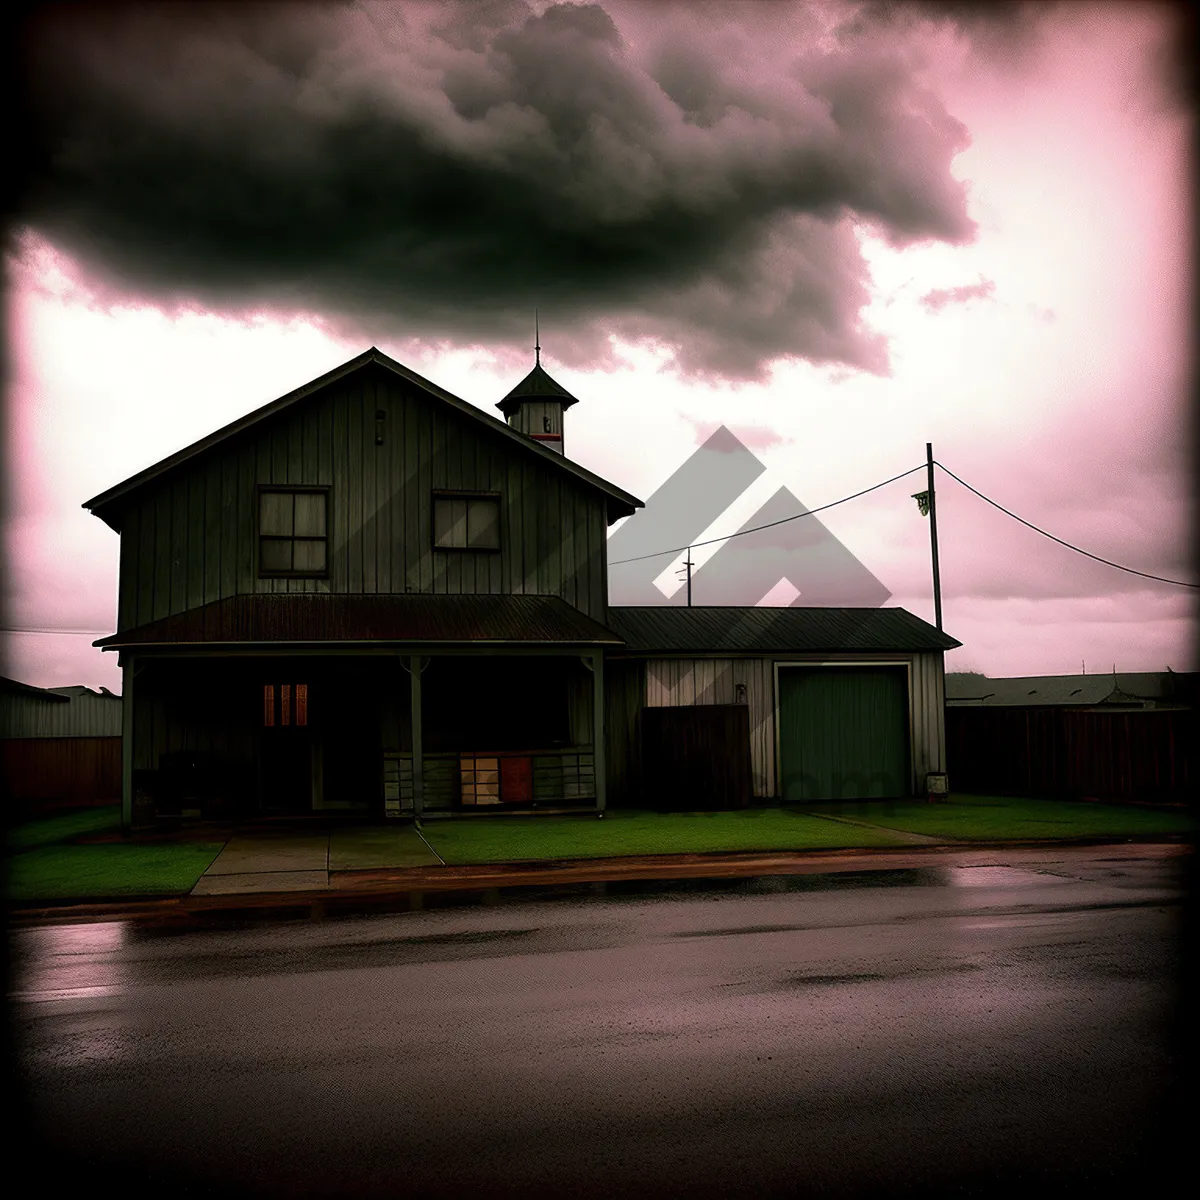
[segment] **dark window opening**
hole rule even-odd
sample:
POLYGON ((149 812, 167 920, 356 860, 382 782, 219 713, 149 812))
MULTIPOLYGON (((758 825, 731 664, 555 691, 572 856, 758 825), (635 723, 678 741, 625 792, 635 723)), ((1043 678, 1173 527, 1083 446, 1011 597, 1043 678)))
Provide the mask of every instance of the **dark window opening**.
POLYGON ((327 536, 328 518, 328 493, 324 490, 299 490, 293 491, 272 489, 259 492, 259 574, 263 577, 325 577, 328 573, 327 536))
POLYGON ((433 546, 439 549, 466 549, 489 550, 499 549, 500 515, 500 500, 495 496, 435 494, 433 498, 433 546))

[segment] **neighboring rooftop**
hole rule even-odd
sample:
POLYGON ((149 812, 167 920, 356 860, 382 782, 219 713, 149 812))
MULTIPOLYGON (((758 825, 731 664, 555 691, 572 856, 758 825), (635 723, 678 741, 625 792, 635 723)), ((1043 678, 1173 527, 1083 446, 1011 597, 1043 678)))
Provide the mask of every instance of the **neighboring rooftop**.
POLYGON ((105 688, 97 690, 81 685, 42 688, 0 676, 0 738, 9 739, 17 738, 108 737, 121 735, 122 699, 105 688))
POLYGON ((946 701, 951 706, 984 706, 1027 707, 1053 705, 1070 707, 1107 705, 1114 706, 1176 705, 1195 702, 1198 674, 1169 672, 1155 672, 996 678, 948 674, 946 678, 946 701))
POLYGON ((86 695, 103 698, 118 699, 120 698, 103 686, 98 690, 82 685, 72 685, 47 688, 38 687, 5 677, 0 676, 0 694, 63 703, 68 702, 73 698, 86 695))

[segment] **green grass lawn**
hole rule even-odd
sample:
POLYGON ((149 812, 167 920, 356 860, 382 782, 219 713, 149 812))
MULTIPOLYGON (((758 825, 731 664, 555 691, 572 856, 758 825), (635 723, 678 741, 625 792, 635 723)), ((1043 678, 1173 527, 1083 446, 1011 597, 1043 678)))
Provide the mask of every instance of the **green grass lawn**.
POLYGON ((6 890, 9 900, 24 902, 52 900, 183 894, 188 893, 222 848, 222 843, 167 844, 147 846, 114 844, 92 846, 63 844, 44 846, 11 856, 6 863, 6 890))
POLYGON ((1081 837, 1119 837, 1187 835, 1194 828, 1187 813, 1090 802, 1077 802, 1011 797, 955 795, 949 800, 931 804, 925 801, 880 801, 816 806, 808 811, 825 812, 908 832, 965 841, 992 841, 1081 837))
POLYGON ((180 894, 188 892, 222 849, 223 843, 170 842, 143 845, 120 842, 77 844, 74 840, 120 831, 120 806, 106 806, 26 822, 8 831, 4 876, 5 894, 10 901, 24 903, 35 901, 180 894))
POLYGON ((427 840, 449 865, 541 859, 583 858, 720 851, 805 850, 902 845, 902 841, 886 833, 823 820, 786 809, 755 809, 735 812, 662 814, 627 810, 609 810, 602 821, 594 815, 425 821, 422 830, 427 840))
POLYGON ((8 831, 7 846, 11 853, 44 845, 62 842, 78 837, 120 831, 120 806, 115 804, 77 810, 65 814, 31 820, 15 826, 8 831))
MULTIPOLYGON (((1188 814, 1115 805, 1006 797, 954 795, 948 802, 900 801, 833 804, 807 809, 778 807, 716 813, 662 813, 610 809, 602 821, 593 814, 425 821, 422 832, 443 860, 450 865, 720 851, 794 851, 902 846, 908 832, 956 842, 975 842, 1082 837, 1113 838, 1187 835, 1194 831, 1188 814), (810 815, 821 812, 871 823, 871 828, 810 815)), ((188 893, 222 848, 220 841, 88 841, 119 831, 119 810, 112 806, 34 820, 9 831, 5 870, 6 897, 18 903, 188 893)), ((424 855, 410 829, 333 832, 330 850, 341 869, 383 865, 413 865, 424 855)))

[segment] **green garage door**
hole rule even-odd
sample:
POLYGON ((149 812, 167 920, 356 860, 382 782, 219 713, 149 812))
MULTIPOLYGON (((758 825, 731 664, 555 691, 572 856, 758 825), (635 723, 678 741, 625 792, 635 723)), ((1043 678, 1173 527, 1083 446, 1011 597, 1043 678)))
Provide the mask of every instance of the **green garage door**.
POLYGON ((792 668, 779 667, 779 730, 781 794, 786 802, 907 796, 910 792, 909 731, 906 669, 887 667, 792 668))

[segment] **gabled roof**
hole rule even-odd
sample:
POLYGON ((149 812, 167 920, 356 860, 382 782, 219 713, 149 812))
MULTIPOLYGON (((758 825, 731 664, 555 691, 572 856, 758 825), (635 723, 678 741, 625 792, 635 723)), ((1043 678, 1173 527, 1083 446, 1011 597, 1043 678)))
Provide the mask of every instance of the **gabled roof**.
POLYGON ((653 606, 609 606, 607 624, 625 640, 628 650, 643 654, 666 653, 768 653, 861 651, 870 652, 913 652, 952 649, 962 644, 901 608, 828 608, 729 606, 683 607, 671 605, 653 606))
POLYGON ((552 398, 561 400, 564 410, 579 401, 552 378, 541 366, 539 362, 496 406, 507 416, 520 406, 521 400, 532 399, 552 398))
POLYGON ((384 368, 447 404, 461 414, 479 422, 496 435, 506 438, 558 469, 567 471, 585 483, 605 493, 608 498, 607 511, 609 524, 643 506, 640 500, 556 452, 512 429, 508 425, 419 375, 373 346, 366 351, 324 375, 231 423, 158 462, 87 501, 81 506, 98 516, 119 532, 109 506, 118 499, 264 420, 274 416, 333 383, 372 365, 384 368))
POLYGON ((585 646, 620 645, 620 637, 558 596, 533 595, 329 594, 296 594, 238 595, 182 612, 92 643, 106 650, 137 646, 241 646, 269 643, 312 645, 323 643, 392 643, 572 645, 585 646))

